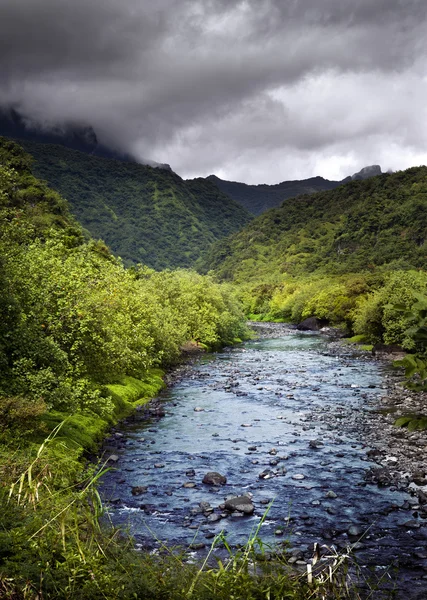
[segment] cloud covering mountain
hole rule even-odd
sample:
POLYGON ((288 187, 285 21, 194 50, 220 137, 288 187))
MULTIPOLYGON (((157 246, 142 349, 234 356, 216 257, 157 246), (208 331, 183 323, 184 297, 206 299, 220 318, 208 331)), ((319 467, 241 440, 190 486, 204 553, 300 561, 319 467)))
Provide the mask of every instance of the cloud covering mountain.
POLYGON ((189 177, 214 173, 223 178, 258 183, 310 177, 318 173, 330 179, 340 179, 368 164, 379 163, 392 170, 427 162, 427 78, 426 67, 427 3, 423 0, 250 0, 244 1, 226 0, 90 0, 31 0, 3 0, 0 9, 0 106, 14 106, 31 120, 47 127, 69 122, 92 126, 102 144, 169 164, 180 174, 189 177))

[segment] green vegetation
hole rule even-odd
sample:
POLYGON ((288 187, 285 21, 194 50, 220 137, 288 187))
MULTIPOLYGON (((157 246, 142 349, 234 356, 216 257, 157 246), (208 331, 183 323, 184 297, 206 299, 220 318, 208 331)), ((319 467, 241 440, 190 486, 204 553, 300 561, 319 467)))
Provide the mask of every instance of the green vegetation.
POLYGON ((147 166, 89 155, 58 145, 44 144, 23 140, 22 145, 35 158, 34 171, 37 176, 45 180, 70 203, 70 210, 95 239, 103 239, 116 255, 120 256, 126 265, 141 263, 156 269, 190 267, 195 261, 213 242, 238 230, 251 219, 251 215, 240 205, 220 191, 214 183, 203 179, 185 181, 171 171, 147 166))
POLYGON ((306 275, 316 272, 327 276, 368 271, 377 271, 379 267, 393 269, 424 268, 427 246, 427 167, 417 167, 393 174, 385 174, 363 181, 353 181, 334 190, 297 198, 283 203, 280 208, 271 210, 254 220, 242 231, 214 246, 200 265, 201 270, 214 269, 219 277, 241 283, 249 280, 278 281, 285 275, 294 276, 306 275))
MULTIPOLYGON (((157 272, 139 264, 127 270, 103 242, 88 239, 59 194, 31 174, 31 158, 16 144, 0 137, 0 425, 0 597, 14 600, 59 599, 193 599, 277 600, 282 599, 359 598, 357 590, 348 587, 343 555, 331 557, 331 567, 316 575, 292 572, 283 556, 274 556, 272 562, 254 562, 265 550, 256 533, 244 548, 216 566, 188 564, 184 555, 166 548, 161 557, 136 552, 126 535, 106 525, 96 484, 107 465, 94 465, 83 459, 96 449, 108 428, 161 389, 163 370, 180 360, 181 348, 191 342, 211 349, 247 336, 242 310, 230 285, 218 284, 211 276, 185 270, 157 272)), ((267 230, 258 238, 252 227, 235 239, 250 241, 249 255, 241 266, 237 254, 225 259, 217 249, 213 255, 217 267, 229 260, 223 275, 234 276, 247 311, 284 320, 311 315, 346 324, 366 339, 398 340, 419 353, 416 337, 410 331, 414 316, 393 312, 392 303, 411 308, 418 292, 425 292, 426 275, 415 270, 395 270, 396 265, 418 267, 423 257, 422 225, 408 220, 405 263, 390 255, 387 235, 377 231, 385 256, 381 267, 350 276, 322 245, 344 225, 344 217, 320 227, 323 243, 298 234, 296 212, 283 230, 291 232, 292 243, 277 233, 266 215, 275 250, 269 248, 267 230), (280 249, 296 258, 289 273, 276 269, 275 254, 280 249), (316 252, 311 261, 299 243, 316 252)), ((175 208, 178 192, 160 193, 164 174, 148 169, 153 201, 157 201, 160 216, 175 208)), ((187 183, 193 198, 207 190, 203 180, 187 183)), ((216 191, 201 212, 214 221, 216 191)), ((97 173, 98 162, 91 163, 97 183, 103 173, 108 182, 107 160, 97 173)), ((422 224, 423 184, 414 191, 422 224)), ((371 248, 361 249, 355 264, 371 258, 371 248)), ((83 159, 69 185, 83 176, 83 159)), ((366 231, 368 245, 372 233, 367 225, 359 223, 359 231, 366 231)), ((73 163, 64 161, 64 172, 78 164, 79 157, 73 163)), ((55 164, 63 149, 55 149, 51 157, 55 164)), ((340 245, 347 266, 354 263, 340 245)), ((228 549, 225 537, 214 541, 228 549)), ((125 165, 141 173, 139 165, 125 165)), ((179 210, 174 225, 179 228, 179 210)), ((180 182, 172 173, 170 181, 180 182)), ((127 171, 122 176, 129 183, 127 171)))
MULTIPOLYGON (((412 340, 412 353, 406 354, 403 359, 395 361, 395 366, 405 367, 406 387, 412 390, 427 392, 427 296, 417 293, 415 294, 416 302, 409 308, 404 304, 395 304, 391 308, 402 315, 409 326, 404 333, 412 340)), ((427 416, 422 414, 412 414, 403 416, 396 420, 395 425, 401 427, 406 426, 409 431, 422 430, 427 430, 427 416)))
MULTIPOLYGON (((129 574, 141 569, 140 561, 112 531, 105 532, 98 523, 101 508, 94 483, 101 474, 81 461, 86 452, 94 451, 108 428, 161 389, 163 369, 179 361, 182 346, 191 339, 211 348, 246 336, 243 316, 228 287, 214 283, 212 279, 187 270, 157 272, 139 265, 127 271, 102 242, 86 241, 81 228, 70 215, 65 200, 31 174, 31 159, 17 144, 0 137, 0 392, 0 596, 14 598, 131 597, 129 574), (113 583, 114 595, 107 596, 113 583), (117 564, 119 555, 126 564, 117 564)), ((147 581, 136 585, 142 590, 147 581)))
POLYGON ((269 184, 249 185, 244 183, 222 180, 214 175, 210 175, 207 179, 213 182, 219 189, 244 207, 253 215, 259 215, 269 209, 278 207, 284 201, 302 194, 312 194, 321 191, 334 189, 339 186, 342 182, 327 180, 321 177, 315 177, 305 180, 285 181, 278 184, 268 185, 269 184))
POLYGON ((427 252, 427 167, 420 167, 393 174, 385 174, 363 181, 353 181, 334 190, 288 201, 254 220, 242 231, 213 246, 204 260, 198 261, 201 272, 212 270, 218 278, 231 281, 237 286, 247 314, 260 319, 296 322, 311 316, 344 328, 352 335, 359 335, 367 345, 382 342, 401 345, 408 350, 414 349, 414 337, 408 329, 411 319, 405 312, 396 313, 390 305, 401 304, 407 310, 412 306, 418 293, 425 293, 427 289, 427 276, 424 270, 427 252))

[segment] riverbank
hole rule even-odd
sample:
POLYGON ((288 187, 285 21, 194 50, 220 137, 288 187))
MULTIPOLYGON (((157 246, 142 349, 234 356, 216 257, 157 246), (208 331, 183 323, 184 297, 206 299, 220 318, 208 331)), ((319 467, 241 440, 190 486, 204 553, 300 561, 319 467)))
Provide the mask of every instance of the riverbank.
POLYGON ((322 335, 296 332, 284 324, 267 326, 267 336, 215 355, 205 355, 156 400, 152 408, 127 421, 107 451, 116 453, 115 471, 101 489, 114 522, 130 529, 140 548, 161 548, 164 543, 198 549, 197 560, 202 560, 213 538, 225 528, 229 545, 238 548, 263 516, 270 501, 275 499, 259 534, 264 544, 279 544, 288 539, 297 568, 304 570, 311 562, 314 542, 331 546, 344 552, 352 545, 358 562, 388 574, 397 567, 401 570, 401 586, 412 585, 415 596, 425 584, 423 577, 427 563, 421 550, 426 538, 424 512, 407 492, 407 481, 378 486, 370 474, 378 465, 373 461, 375 448, 367 437, 367 423, 374 428, 382 397, 392 388, 390 371, 364 351, 356 351, 347 344, 330 343, 322 335), (252 517, 230 514, 223 507, 226 498, 250 493, 254 511, 252 517), (227 477, 226 485, 209 487, 201 481, 208 471, 218 471, 227 477))
MULTIPOLYGON (((303 498, 294 500, 288 522, 283 518, 281 504, 277 497, 260 532, 261 539, 270 528, 278 544, 291 531, 296 534, 289 556, 301 574, 290 574, 285 564, 270 566, 270 577, 282 580, 291 598, 311 598, 305 572, 312 559, 314 541, 331 545, 345 553, 349 543, 356 543, 356 560, 386 567, 406 559, 411 571, 417 570, 418 586, 423 580, 423 510, 410 495, 394 500, 393 489, 407 490, 408 479, 386 481, 391 493, 380 503, 381 523, 372 525, 371 494, 376 487, 364 475, 375 467, 371 460, 384 460, 380 447, 388 438, 376 435, 378 402, 398 383, 392 374, 380 383, 376 381, 375 364, 367 354, 334 342, 323 348, 323 337, 307 334, 298 337, 303 345, 314 343, 311 361, 319 356, 324 368, 308 383, 307 365, 281 367, 275 363, 276 337, 286 335, 291 339, 295 331, 284 325, 273 324, 264 336, 272 345, 263 359, 254 354, 259 344, 255 342, 214 355, 195 356, 166 375, 170 387, 113 429, 100 464, 107 459, 119 493, 110 498, 109 507, 122 512, 125 528, 129 528, 128 516, 134 515, 146 520, 164 514, 161 526, 161 547, 167 556, 177 539, 167 534, 172 519, 177 516, 185 534, 207 533, 207 542, 200 544, 208 551, 211 541, 221 529, 240 530, 248 518, 229 515, 221 518, 223 495, 252 490, 255 509, 254 523, 261 518, 277 490, 285 490, 285 503, 292 494, 303 492, 303 498), (339 379, 348 368, 365 379, 362 385, 351 384, 351 373, 324 392, 322 403, 312 402, 329 366, 339 379), (223 489, 211 491, 200 483, 204 471, 219 468, 226 456, 228 483, 223 489), (275 412, 267 419, 265 413, 268 405, 254 405, 247 415, 239 411, 236 401, 244 401, 252 388, 275 412), (216 375, 199 400, 195 398, 192 386, 206 383, 216 365, 226 368, 222 375, 216 375), (233 404, 236 411, 235 432, 230 437, 221 432, 233 404), (195 456, 193 447, 197 438, 211 423, 214 428, 195 456), (147 491, 133 495, 131 480, 138 473, 147 491), (280 411, 297 401, 298 416, 293 420, 280 411), (206 526, 199 502, 210 502, 208 514, 213 516, 206 526), (168 507, 169 499, 180 499, 181 509, 174 514, 168 507), (203 405, 210 390, 217 396, 212 408, 203 405), (176 448, 176 443, 188 435, 188 450, 176 448), (249 361, 248 367, 233 365, 235 356, 249 361), (271 375, 277 370, 278 384, 269 375, 265 381, 264 362, 271 375), (176 388, 183 389, 183 396, 172 400, 170 394, 176 388), (174 429, 170 420, 174 413, 183 419, 174 429), (395 534, 392 523, 409 523, 395 534), (384 538, 395 540, 384 554, 384 538), (267 469, 272 475, 261 480, 259 475, 267 469), (225 413, 218 412, 220 398, 225 413), (138 452, 126 460, 126 452, 138 452), (363 394, 374 395, 363 402, 363 394), (382 562, 372 563, 378 554, 382 562), (158 483, 152 478, 161 473, 158 483), (305 474, 301 480, 292 476, 305 474), (260 434, 265 427, 265 440, 260 434)), ((175 558, 157 559, 133 550, 134 541, 110 528, 99 528, 96 483, 99 467, 88 473, 74 473, 75 489, 63 488, 70 462, 42 454, 35 469, 24 477, 25 503, 17 503, 9 520, 14 520, 16 532, 28 540, 22 547, 19 560, 27 565, 25 572, 30 578, 43 549, 44 557, 61 556, 60 562, 45 573, 44 588, 46 598, 109 598, 107 590, 114 590, 112 597, 171 598, 185 598, 193 581, 200 581, 197 568, 175 558), (44 494, 33 506, 29 491, 55 485, 55 500, 44 494), (36 508, 37 520, 22 529, 27 511, 36 508), (157 573, 168 571, 171 577, 159 584, 157 573), (84 561, 72 554, 80 546, 84 554, 84 561), (69 592, 46 592, 50 585, 69 592), (55 477, 46 476, 46 469, 56 470, 55 477), (61 511, 68 506, 66 519, 61 511), (173 591, 177 584, 184 592, 173 591), (115 592, 123 585, 121 596, 115 592), (141 578, 144 569, 150 574, 141 578), (57 536, 63 526, 65 534, 57 536)), ((211 589, 202 595, 198 583, 191 598, 227 598, 226 591, 236 585, 236 598, 252 598, 250 563, 241 570, 246 574, 247 595, 239 595, 239 581, 211 569, 206 576, 211 589), (214 593, 213 579, 225 576, 223 592, 214 593)), ((8 581, 18 582, 23 567, 9 571, 8 581)), ((26 598, 37 598, 37 585, 26 598)), ((14 592, 5 588, 11 598, 22 598, 14 592)), ((143 547, 138 534, 134 538, 143 547)))
MULTIPOLYGON (((364 360, 379 362, 386 371, 385 380, 380 398, 368 404, 363 412, 351 411, 347 416, 340 414, 339 422, 346 427, 355 428, 363 435, 367 446, 367 456, 378 464, 378 469, 372 468, 367 479, 383 486, 384 485, 405 489, 423 505, 427 505, 427 431, 412 431, 405 427, 396 427, 395 422, 400 418, 408 415, 421 416, 427 414, 427 393, 410 391, 403 386, 403 370, 392 368, 393 357, 389 354, 387 358, 373 356, 371 352, 361 349, 355 345, 349 346, 328 329, 319 333, 330 338, 329 348, 331 352, 341 356, 348 355, 364 360)), ((259 338, 266 339, 288 334, 296 330, 292 325, 276 323, 260 323, 252 322, 251 327, 256 331, 259 338)), ((336 424, 337 420, 332 414, 329 423, 336 424)), ((427 513, 427 506, 421 511, 427 513)))

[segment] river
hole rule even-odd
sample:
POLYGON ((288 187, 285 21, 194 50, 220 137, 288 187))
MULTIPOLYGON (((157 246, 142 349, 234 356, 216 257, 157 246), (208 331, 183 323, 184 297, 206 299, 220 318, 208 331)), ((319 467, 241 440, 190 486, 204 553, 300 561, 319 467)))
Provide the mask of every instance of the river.
POLYGON ((337 354, 323 335, 289 332, 279 337, 254 340, 216 354, 203 355, 187 371, 185 376, 160 395, 149 420, 141 413, 114 432, 104 451, 115 455, 115 467, 104 476, 101 491, 113 523, 128 528, 140 546, 155 548, 162 543, 197 548, 200 555, 207 551, 213 537, 223 530, 230 545, 243 544, 263 518, 260 535, 266 544, 288 543, 290 552, 302 567, 311 555, 314 542, 341 550, 353 543, 358 563, 406 588, 401 598, 424 598, 423 589, 427 587, 426 522, 417 511, 416 501, 405 492, 394 487, 380 487, 367 481, 366 472, 373 464, 367 456, 368 447, 357 424, 364 414, 375 412, 386 387, 387 367, 344 349, 337 354), (251 516, 224 511, 224 498, 249 494, 255 510, 251 516), (226 477, 226 485, 203 484, 205 473, 214 471, 226 477))

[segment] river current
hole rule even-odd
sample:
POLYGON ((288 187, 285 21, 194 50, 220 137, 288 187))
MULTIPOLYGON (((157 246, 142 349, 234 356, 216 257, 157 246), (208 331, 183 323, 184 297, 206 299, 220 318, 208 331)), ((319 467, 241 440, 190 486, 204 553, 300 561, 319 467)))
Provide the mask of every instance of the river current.
POLYGON ((414 561, 414 552, 426 553, 427 527, 412 508, 414 501, 405 491, 369 484, 364 475, 372 465, 367 456, 367 447, 357 427, 341 426, 344 414, 376 410, 385 386, 386 367, 379 363, 344 352, 331 352, 324 336, 289 332, 281 337, 251 341, 223 352, 200 357, 183 378, 163 392, 157 400, 161 418, 142 419, 142 415, 130 420, 114 433, 105 452, 114 453, 116 462, 103 479, 101 491, 113 523, 127 528, 142 547, 156 548, 162 543, 197 548, 200 554, 207 551, 214 536, 223 530, 230 545, 244 544, 263 518, 259 533, 266 545, 286 543, 302 563, 310 556, 314 542, 339 549, 353 544, 358 563, 406 588, 401 598, 427 598, 427 561, 414 561), (226 497, 250 494, 255 510, 251 516, 224 512, 223 504, 226 497), (226 476, 227 484, 215 486, 203 483, 203 476, 212 470, 226 476))

